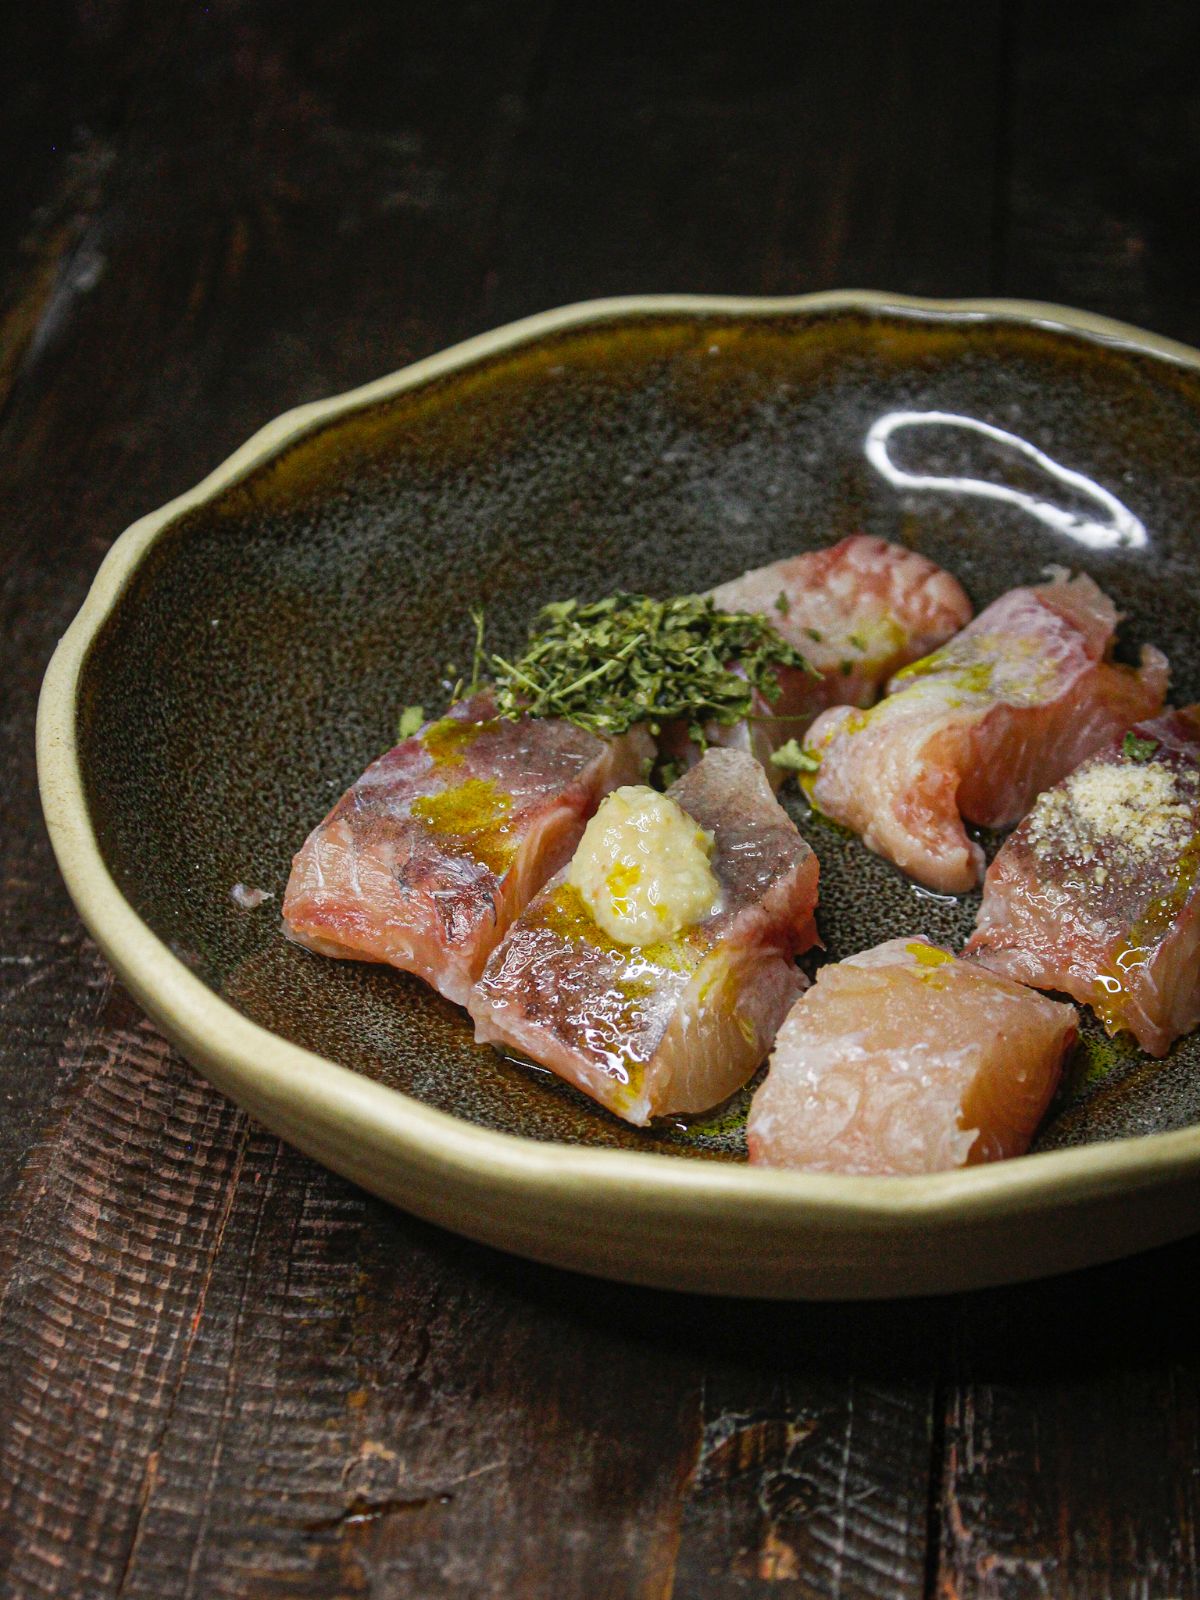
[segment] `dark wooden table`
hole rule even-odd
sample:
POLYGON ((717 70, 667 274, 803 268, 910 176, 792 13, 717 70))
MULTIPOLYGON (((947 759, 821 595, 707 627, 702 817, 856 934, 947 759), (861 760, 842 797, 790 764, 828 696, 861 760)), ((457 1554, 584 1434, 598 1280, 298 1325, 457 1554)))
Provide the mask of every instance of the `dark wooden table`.
POLYGON ((0 49, 0 539, 4 560, 0 800, 0 1594, 7 1598, 666 1596, 1197 1597, 1200 1411, 1199 1240, 1065 1280, 938 1301, 857 1307, 712 1303, 573 1279, 471 1246, 387 1208, 283 1146, 206 1086, 143 1019, 82 932, 53 867, 35 796, 32 725, 40 674, 110 542, 128 521, 188 486, 267 418, 519 314, 591 295, 646 289, 786 293, 853 284, 949 295, 1008 293, 1077 302, 1200 343, 1200 13, 1194 4, 798 3, 611 5, 555 0, 317 1, 49 0, 4 8, 0 49))

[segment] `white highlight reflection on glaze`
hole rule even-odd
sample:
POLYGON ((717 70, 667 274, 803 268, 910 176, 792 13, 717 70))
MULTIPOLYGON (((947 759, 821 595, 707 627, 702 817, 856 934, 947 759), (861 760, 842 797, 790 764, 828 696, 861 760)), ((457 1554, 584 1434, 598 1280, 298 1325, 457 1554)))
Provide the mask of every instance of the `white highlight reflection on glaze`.
POLYGON ((1148 544, 1148 535, 1142 522, 1108 491, 1085 476, 1060 465, 1027 440, 991 424, 959 414, 939 411, 893 411, 877 419, 868 430, 864 448, 867 459, 894 487, 945 491, 1011 503, 1030 513, 1051 528, 1093 549, 1136 548, 1148 544), (1007 446, 1034 462, 1050 477, 1081 494, 1107 515, 1100 521, 1005 484, 978 478, 910 472, 894 463, 889 453, 889 440, 901 428, 940 426, 970 430, 1007 446))

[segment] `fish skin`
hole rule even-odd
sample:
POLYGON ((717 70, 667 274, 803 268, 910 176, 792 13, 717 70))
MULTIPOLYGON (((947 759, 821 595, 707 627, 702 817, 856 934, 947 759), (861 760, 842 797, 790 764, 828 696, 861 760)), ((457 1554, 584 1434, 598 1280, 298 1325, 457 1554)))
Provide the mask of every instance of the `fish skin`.
MULTIPOLYGON (((969 622, 973 607, 957 579, 921 554, 874 536, 852 535, 824 549, 807 552, 749 571, 709 592, 719 610, 762 614, 782 638, 805 656, 815 672, 782 667, 777 674, 781 692, 776 702, 755 691, 754 718, 726 729, 714 724, 706 731, 712 744, 747 750, 762 763, 775 788, 783 781, 783 771, 770 765, 770 754, 790 738, 802 736, 816 714, 832 704, 870 706, 894 671, 938 647, 969 622), (785 596, 786 611, 779 610, 780 595, 785 596)), ((683 765, 694 763, 700 752, 680 723, 664 730, 661 752, 683 765)))
MULTIPOLYGON (((1156 852, 1135 871, 1127 869, 1113 841, 1101 834, 1085 861, 1063 848, 1034 848, 1032 815, 1009 837, 988 870, 976 928, 963 953, 992 970, 1034 987, 1063 992, 1096 1009, 1110 1034, 1128 1030, 1143 1050, 1156 1057, 1164 1057, 1174 1040, 1200 1025, 1200 872, 1200 704, 1134 725, 1134 738, 1157 743, 1153 759, 1184 778, 1194 796, 1181 847, 1156 852)), ((1132 760, 1117 738, 1077 769, 1120 768, 1132 760)))
POLYGON ((626 1120, 641 1126, 657 1115, 709 1109, 746 1081, 766 1054, 776 1029, 803 984, 793 957, 815 941, 818 860, 773 796, 761 767, 745 752, 713 749, 667 791, 715 839, 712 867, 722 892, 716 912, 658 946, 621 947, 602 933, 561 873, 545 887, 493 953, 468 1002, 478 1041, 516 1048, 551 1069, 626 1120))
POLYGON ((803 786, 818 810, 859 833, 866 844, 921 883, 940 892, 963 893, 976 886, 983 874, 984 852, 966 836, 964 821, 1000 829, 1018 821, 1041 792, 1115 735, 1160 709, 1168 681, 1167 659, 1153 647, 1144 647, 1136 670, 1107 659, 1119 614, 1090 577, 1057 575, 1048 584, 1008 591, 936 653, 901 670, 890 682, 888 697, 867 713, 841 706, 822 713, 806 736, 805 748, 821 765, 803 786))
POLYGON ((748 1158, 754 1163, 820 1172, 882 1176, 916 1175, 1020 1155, 1027 1147, 1057 1085, 1077 1032, 1075 1009, 959 959, 916 935, 887 943, 820 970, 815 983, 793 1008, 777 1036, 768 1074, 754 1095, 747 1123, 748 1158))
POLYGON ((563 720, 497 719, 490 692, 484 691, 459 704, 372 763, 316 827, 294 859, 283 906, 284 930, 292 940, 329 956, 386 963, 419 975, 456 1003, 463 1004, 489 953, 533 895, 570 857, 587 821, 609 789, 640 779, 653 753, 653 743, 642 729, 605 741, 563 720))

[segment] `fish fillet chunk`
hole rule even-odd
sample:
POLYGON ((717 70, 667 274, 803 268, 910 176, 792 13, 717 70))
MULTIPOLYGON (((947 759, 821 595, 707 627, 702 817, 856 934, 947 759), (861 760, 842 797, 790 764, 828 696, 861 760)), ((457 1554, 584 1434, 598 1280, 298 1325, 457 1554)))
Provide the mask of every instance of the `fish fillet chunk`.
POLYGON ((630 1123, 644 1124, 656 1115, 701 1111, 721 1102, 753 1074, 803 983, 793 957, 814 942, 819 867, 815 856, 777 802, 758 763, 742 751, 712 749, 667 792, 691 818, 715 837, 711 865, 721 891, 716 907, 706 918, 661 943, 624 946, 603 933, 578 893, 561 873, 541 892, 496 948, 468 1002, 479 1041, 515 1048, 555 1072, 630 1123))
POLYGON ((892 673, 938 647, 966 625, 973 614, 970 602, 956 578, 921 554, 873 536, 853 535, 825 549, 805 553, 750 571, 710 592, 720 609, 764 614, 784 640, 803 653, 818 676, 788 672, 784 698, 804 700, 797 713, 812 715, 829 704, 871 705, 892 673))
POLYGON ((326 955, 385 963, 421 976, 453 1001, 463 1005, 491 950, 538 889, 569 859, 591 814, 608 790, 641 777, 654 753, 650 737, 638 729, 613 740, 600 739, 564 720, 500 719, 486 691, 458 705, 374 762, 317 826, 294 859, 283 906, 285 930, 292 939, 326 955))
POLYGON ((754 1095, 746 1129, 751 1163, 824 1172, 886 1176, 922 1174, 1023 1154, 1059 1082, 1062 1065, 1077 1036, 1075 1010, 952 955, 920 937, 894 940, 821 970, 813 987, 797 1002, 779 1032, 766 1078, 754 1095))
POLYGON ((1200 1025, 1200 704, 1139 724, 1044 794, 998 854, 988 872, 976 929, 964 952, 996 971, 1035 987, 1062 991, 1093 1008, 1110 1033, 1127 1030, 1148 1053, 1162 1057, 1176 1038, 1200 1025))
MULTIPOLYGON (((775 786, 784 778, 781 770, 770 765, 771 753, 790 738, 802 736, 814 717, 831 704, 870 706, 894 671, 933 650, 968 623, 972 606, 957 579, 926 557, 877 537, 854 534, 824 549, 804 553, 752 570, 710 592, 720 610, 763 614, 784 639, 803 654, 814 671, 783 667, 778 673, 780 696, 772 702, 756 691, 753 718, 725 729, 714 724, 707 731, 711 743, 748 751, 761 762, 775 786)), ((662 753, 684 764, 693 764, 700 752, 681 724, 663 730, 662 753)))
POLYGON ((958 894, 974 887, 983 875, 984 853, 967 835, 963 821, 1000 828, 1019 821, 1039 793, 1112 738, 1162 706, 1168 675, 1166 660, 1156 648, 1143 648, 1139 669, 1113 663, 1110 652, 1118 616, 1111 602, 1089 577, 1059 575, 1046 585, 1011 590, 996 601, 949 643, 894 675, 886 699, 867 712, 842 706, 822 713, 808 733, 804 747, 820 768, 803 785, 818 810, 859 833, 868 846, 932 889, 958 894))

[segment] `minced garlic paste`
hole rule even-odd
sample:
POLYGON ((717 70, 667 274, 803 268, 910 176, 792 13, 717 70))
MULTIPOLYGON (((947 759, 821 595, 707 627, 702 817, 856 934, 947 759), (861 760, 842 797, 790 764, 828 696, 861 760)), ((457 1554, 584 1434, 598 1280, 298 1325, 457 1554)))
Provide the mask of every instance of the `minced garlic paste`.
POLYGON ((664 940, 705 918, 715 907, 721 890, 710 864, 714 844, 712 835, 697 824, 674 800, 644 785, 621 786, 607 797, 587 826, 568 870, 568 882, 577 890, 598 925, 615 941, 631 946, 664 940))

